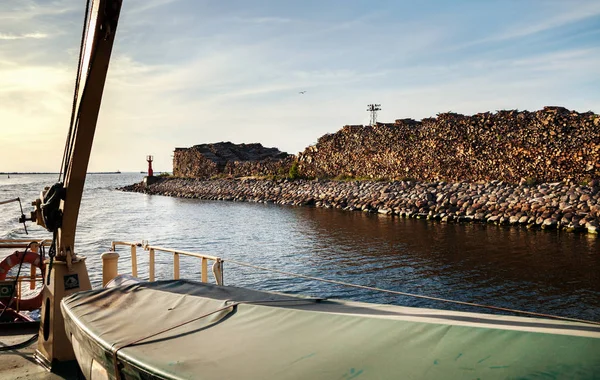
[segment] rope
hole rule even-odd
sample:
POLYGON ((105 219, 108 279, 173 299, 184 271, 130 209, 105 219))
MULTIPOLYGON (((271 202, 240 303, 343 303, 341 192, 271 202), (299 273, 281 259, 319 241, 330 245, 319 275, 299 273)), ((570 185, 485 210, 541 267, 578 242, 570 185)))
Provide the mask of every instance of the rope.
POLYGON ((67 137, 61 166, 58 179, 58 182, 60 182, 62 174, 66 174, 68 168, 68 164, 70 161, 74 135, 73 131, 75 125, 77 104, 79 92, 79 87, 82 74, 82 69, 83 55, 86 36, 86 32, 90 5, 90 0, 86 1, 86 7, 81 40, 80 47, 78 67, 73 99, 72 106, 72 110, 69 129, 67 137))
MULTIPOLYGON (((53 262, 56 255, 57 230, 56 228, 53 232, 53 236, 51 245, 48 252, 49 260, 48 270, 47 277, 47 284, 49 287, 51 280, 51 274, 53 267, 53 262)), ((44 253, 45 255, 45 250, 44 253)))
POLYGON ((19 220, 22 221, 23 226, 26 234, 28 234, 28 231, 26 225, 26 219, 23 210, 21 202, 20 197, 17 198, 18 201, 21 213, 21 216, 19 220))
POLYGON ((221 260, 237 265, 280 274, 288 276, 328 283, 367 290, 392 294, 410 297, 462 305, 481 308, 539 317, 597 325, 600 325, 600 322, 548 314, 521 310, 496 306, 486 305, 471 302, 452 300, 443 298, 384 289, 370 286, 354 284, 341 281, 322 278, 294 273, 260 266, 230 259, 223 259, 221 260))
MULTIPOLYGON (((5 305, 3 309, 0 313, 0 317, 3 315, 12 302, 13 297, 16 286, 20 286, 18 282, 22 266, 27 252, 30 248, 36 242, 32 241, 27 246, 24 252, 20 262, 16 278, 15 279, 12 293, 11 294, 9 302, 5 305)), ((27 340, 13 345, 4 346, 0 346, 0 352, 16 350, 27 347, 33 343, 38 340, 38 334, 35 334, 27 340)), ((41 247, 41 251, 42 255, 41 258, 43 264, 43 258, 45 254, 45 250, 43 240, 36 243, 41 247)))
POLYGON ((18 343, 13 345, 4 346, 0 346, 0 352, 2 352, 16 350, 27 347, 36 342, 38 338, 38 334, 34 334, 34 335, 30 337, 30 338, 23 342, 18 343))
POLYGON ((115 372, 115 376, 117 380, 121 380, 120 372, 118 364, 118 359, 117 354, 119 350, 120 350, 138 343, 142 341, 172 330, 190 323, 204 318, 224 310, 231 309, 235 308, 239 303, 239 301, 204 314, 200 316, 194 318, 180 323, 174 326, 164 329, 152 334, 143 337, 129 343, 123 345, 119 347, 113 347, 113 363, 115 372))
POLYGON ((12 303, 14 294, 17 287, 18 286, 20 286, 19 281, 20 274, 25 257, 28 251, 34 243, 38 243, 39 244, 38 242, 32 241, 26 247, 22 255, 19 265, 16 277, 13 283, 13 287, 10 295, 9 297, 9 301, 5 304, 3 309, 0 313, 0 318, 2 317, 5 312, 12 303))
MULTIPOLYGON (((32 245, 37 243, 41 247, 42 255, 46 254, 45 253, 45 249, 43 245, 44 239, 40 241, 31 241, 26 247, 22 254, 17 273, 17 275, 13 283, 13 287, 12 292, 9 298, 9 300, 0 313, 0 318, 12 302, 12 299, 17 286, 20 286, 19 281, 20 274, 25 257, 28 251, 32 245)), ((43 262, 43 255, 42 257, 42 264, 43 262)))
POLYGON ((316 298, 310 299, 301 299, 295 300, 291 299, 271 300, 243 301, 238 301, 226 300, 225 303, 232 302, 231 304, 222 307, 186 321, 180 323, 143 337, 121 346, 112 348, 113 354, 113 363, 115 371, 115 377, 119 380, 121 379, 120 374, 117 355, 118 351, 125 348, 136 344, 147 339, 154 337, 161 334, 175 329, 190 323, 207 317, 216 313, 230 309, 234 310, 239 304, 256 304, 265 303, 288 302, 319 302, 323 299, 316 298))

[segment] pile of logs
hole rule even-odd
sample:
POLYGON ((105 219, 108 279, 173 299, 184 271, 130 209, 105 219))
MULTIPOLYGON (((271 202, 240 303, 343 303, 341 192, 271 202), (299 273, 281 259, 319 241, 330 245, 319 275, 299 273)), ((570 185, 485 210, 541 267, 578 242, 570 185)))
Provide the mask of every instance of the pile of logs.
POLYGON ((283 158, 268 158, 258 161, 229 161, 225 166, 223 173, 231 177, 244 177, 248 176, 255 177, 266 177, 271 176, 284 177, 288 175, 290 167, 293 163, 295 158, 292 154, 283 158))
POLYGON ((276 148, 267 148, 258 143, 250 144, 234 144, 230 142, 220 142, 220 143, 196 145, 190 148, 176 148, 174 153, 173 166, 173 174, 180 177, 197 178, 208 178, 221 175, 246 176, 257 176, 276 175, 282 172, 287 173, 292 161, 288 154, 280 151, 276 148))
POLYGON ((322 136, 315 145, 307 148, 298 157, 300 174, 310 178, 330 178, 341 177, 383 179, 413 179, 433 181, 481 181, 500 180, 514 183, 525 182, 550 182, 568 179, 585 182, 600 177, 600 116, 591 112, 580 113, 560 107, 546 107, 542 110, 531 112, 514 110, 482 113, 471 116, 466 116, 454 113, 446 113, 420 121, 401 119, 392 124, 379 123, 375 126, 346 126, 336 133, 322 136))

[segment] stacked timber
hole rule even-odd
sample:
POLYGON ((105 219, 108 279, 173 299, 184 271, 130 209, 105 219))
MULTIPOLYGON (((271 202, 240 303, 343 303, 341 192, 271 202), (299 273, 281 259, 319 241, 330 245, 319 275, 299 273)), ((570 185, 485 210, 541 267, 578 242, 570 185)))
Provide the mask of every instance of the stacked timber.
POLYGON ((331 178, 340 177, 382 179, 414 179, 434 181, 468 181, 472 182, 498 180, 514 183, 524 182, 550 182, 568 179, 584 182, 600 177, 600 116, 592 112, 580 113, 561 107, 547 107, 535 112, 513 110, 481 113, 470 116, 453 113, 445 113, 419 121, 401 118, 392 124, 379 123, 374 126, 346 126, 336 133, 322 136, 315 145, 307 148, 298 156, 299 170, 302 175, 311 178, 331 178))
POLYGON ((276 148, 267 148, 258 143, 250 144, 234 144, 230 142, 220 142, 220 143, 196 145, 190 148, 176 148, 174 153, 173 166, 173 172, 174 176, 201 178, 208 178, 221 175, 249 176, 254 175, 276 175, 291 164, 287 153, 280 151, 276 148))

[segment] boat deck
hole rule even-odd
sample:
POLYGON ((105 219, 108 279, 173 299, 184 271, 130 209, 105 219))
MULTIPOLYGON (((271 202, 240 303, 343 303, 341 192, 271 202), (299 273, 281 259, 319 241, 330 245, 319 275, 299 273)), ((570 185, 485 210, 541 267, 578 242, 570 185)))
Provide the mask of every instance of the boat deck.
MULTIPOLYGON (((32 379, 39 380, 84 379, 84 377, 79 375, 80 371, 76 362, 70 362, 62 365, 53 373, 49 372, 35 361, 34 354, 37 345, 34 343, 27 347, 15 350, 0 352, 0 380, 17 380, 32 379)), ((0 332, 0 347, 4 347, 24 342, 37 332, 36 326, 24 328, 4 330, 0 332)))

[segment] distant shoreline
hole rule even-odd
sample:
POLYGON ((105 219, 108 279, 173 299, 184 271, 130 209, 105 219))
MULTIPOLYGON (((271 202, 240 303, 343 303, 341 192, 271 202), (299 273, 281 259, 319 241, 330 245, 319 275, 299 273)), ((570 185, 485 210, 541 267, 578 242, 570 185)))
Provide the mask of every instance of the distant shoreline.
POLYGON ((41 175, 60 174, 57 172, 0 172, 0 175, 21 175, 25 174, 30 175, 41 175))
MULTIPOLYGON (((60 173, 56 172, 0 172, 0 175, 50 175, 52 174, 57 175, 60 173)), ((116 174, 129 173, 127 172, 122 172, 119 171, 115 172, 89 172, 85 174, 116 174)), ((138 173, 136 172, 130 172, 133 173, 138 173)))

